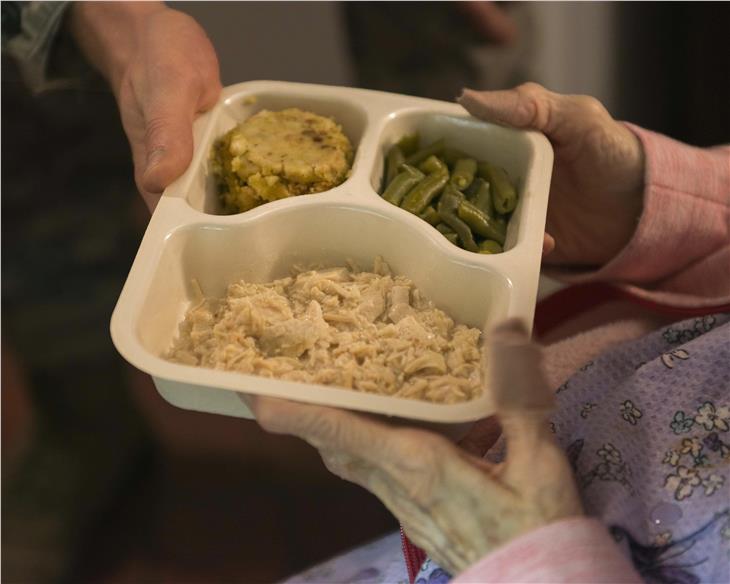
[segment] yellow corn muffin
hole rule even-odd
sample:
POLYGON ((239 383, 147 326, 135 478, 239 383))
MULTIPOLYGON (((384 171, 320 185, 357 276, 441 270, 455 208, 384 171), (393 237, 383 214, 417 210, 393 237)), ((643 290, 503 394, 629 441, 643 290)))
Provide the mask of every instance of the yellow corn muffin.
POLYGON ((352 146, 339 124, 329 118, 295 108, 279 111, 262 110, 235 127, 215 142, 212 154, 212 170, 218 184, 223 210, 229 213, 243 212, 266 202, 297 195, 322 192, 341 184, 349 173, 353 156, 352 146))

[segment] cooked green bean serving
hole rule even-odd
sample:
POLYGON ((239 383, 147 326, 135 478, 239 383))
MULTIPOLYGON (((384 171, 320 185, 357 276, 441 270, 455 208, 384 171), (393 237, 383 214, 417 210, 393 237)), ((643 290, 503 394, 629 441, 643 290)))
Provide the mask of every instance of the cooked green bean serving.
POLYGON ((450 147, 441 139, 423 146, 417 133, 403 136, 386 154, 381 196, 387 201, 416 215, 434 227, 450 242, 471 252, 485 254, 502 253, 509 220, 518 202, 517 192, 505 170, 486 161, 479 160, 458 149, 450 147))

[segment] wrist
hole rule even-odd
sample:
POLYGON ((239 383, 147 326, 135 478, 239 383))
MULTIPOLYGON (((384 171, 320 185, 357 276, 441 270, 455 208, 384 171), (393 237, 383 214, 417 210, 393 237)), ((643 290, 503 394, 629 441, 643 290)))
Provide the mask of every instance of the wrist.
POLYGON ((614 236, 610 243, 606 248, 605 258, 598 264, 603 265, 618 255, 629 243, 633 238, 643 211, 644 203, 645 179, 645 154, 640 138, 623 123, 618 123, 625 145, 625 167, 622 173, 622 178, 618 183, 618 192, 622 194, 617 199, 616 208, 612 211, 614 236))
POLYGON ((145 23, 149 16, 160 11, 169 10, 162 2, 78 2, 72 4, 68 19, 68 25, 71 33, 87 59, 106 79, 115 94, 117 94, 123 77, 136 51, 145 23))

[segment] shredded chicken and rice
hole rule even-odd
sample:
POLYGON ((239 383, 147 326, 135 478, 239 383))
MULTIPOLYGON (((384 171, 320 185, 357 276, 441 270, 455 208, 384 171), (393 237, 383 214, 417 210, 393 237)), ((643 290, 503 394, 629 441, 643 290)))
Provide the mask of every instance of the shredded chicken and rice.
POLYGON ((231 284, 224 299, 202 298, 186 315, 167 358, 180 363, 300 382, 339 386, 371 393, 418 399, 447 404, 470 400, 481 393, 480 330, 457 323, 421 295, 408 278, 392 275, 387 264, 377 257, 373 272, 362 272, 353 267, 302 271, 290 277, 263 284, 241 281, 231 284))

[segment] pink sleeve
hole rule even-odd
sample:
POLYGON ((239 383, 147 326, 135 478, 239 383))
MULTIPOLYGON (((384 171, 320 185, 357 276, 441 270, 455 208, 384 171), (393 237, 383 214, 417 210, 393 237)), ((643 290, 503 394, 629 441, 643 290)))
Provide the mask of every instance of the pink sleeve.
POLYGON ((624 556, 603 525, 595 519, 575 518, 555 523, 530 532, 499 548, 451 580, 454 584, 511 582, 528 583, 579 583, 584 584, 609 583, 642 583, 641 579, 629 561, 624 556))
POLYGON ((641 140, 646 158, 644 209, 633 238, 619 254, 597 271, 576 275, 560 270, 550 270, 552 275, 569 282, 609 281, 620 284, 636 295, 656 302, 679 306, 712 306, 730 303, 730 146, 702 149, 684 144, 662 135, 626 124, 641 140))

